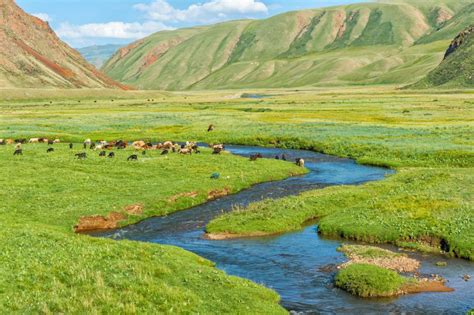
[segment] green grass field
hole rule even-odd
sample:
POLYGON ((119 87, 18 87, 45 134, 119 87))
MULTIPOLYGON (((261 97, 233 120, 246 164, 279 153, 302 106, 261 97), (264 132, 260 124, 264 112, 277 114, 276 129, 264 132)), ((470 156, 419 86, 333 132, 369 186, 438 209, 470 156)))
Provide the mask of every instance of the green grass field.
MULTIPOLYGON (((24 90, 3 91, 0 103, 0 138, 46 137, 78 142, 86 138, 101 139, 200 141, 303 148, 355 159, 362 163, 388 166, 397 170, 397 174, 383 181, 356 187, 336 187, 304 193, 300 196, 253 204, 250 209, 223 216, 207 226, 209 232, 250 233, 258 231, 269 233, 296 230, 309 218, 319 218, 321 233, 374 242, 389 242, 415 246, 439 246, 442 240, 449 245, 450 253, 474 260, 473 182, 474 154, 473 145, 474 93, 470 91, 403 91, 374 87, 362 90, 357 88, 335 89, 196 92, 168 93, 149 92, 81 91, 63 92, 24 90), (239 98, 243 92, 268 94, 274 97, 257 100, 239 98), (208 134, 207 125, 216 124, 216 130, 208 134)), ((98 312, 176 312, 180 313, 237 312, 244 313, 250 310, 271 313, 281 311, 276 294, 247 281, 226 276, 207 261, 178 249, 155 245, 94 239, 73 234, 72 227, 81 215, 106 214, 130 204, 143 203, 146 209, 142 216, 130 218, 129 223, 149 216, 169 213, 205 201, 207 192, 227 186, 237 191, 257 182, 282 178, 302 170, 288 164, 276 161, 259 161, 255 165, 245 159, 225 155, 213 158, 207 150, 200 156, 173 156, 167 159, 151 153, 134 165, 123 161, 131 152, 121 152, 115 161, 101 160, 96 155, 85 161, 75 161, 66 145, 59 145, 54 155, 46 156, 46 145, 26 145, 24 157, 14 158, 11 146, 0 147, 2 179, 1 238, 2 261, 0 295, 2 309, 20 312, 77 312, 92 309, 98 312), (199 191, 197 199, 185 198, 171 204, 168 199, 178 193, 199 191), (217 171, 223 175, 219 181, 211 181, 208 176, 217 171), (70 303, 71 296, 82 302, 70 303)))
POLYGON ((1 234, 0 309, 6 312, 33 313, 77 313, 93 311, 99 313, 144 313, 157 312, 180 313, 227 313, 235 311, 245 313, 256 310, 266 313, 283 312, 277 303, 280 298, 275 293, 248 281, 228 276, 214 268, 211 262, 176 248, 129 242, 119 242, 74 235, 73 227, 82 216, 105 215, 113 211, 121 212, 126 205, 143 204, 143 215, 131 216, 121 224, 131 223, 152 216, 163 215, 207 201, 209 192, 226 188, 236 192, 258 182, 281 179, 305 171, 290 163, 262 160, 252 163, 245 159, 228 155, 212 156, 209 150, 203 150, 201 155, 187 156, 171 155, 167 157, 160 156, 160 151, 150 151, 136 163, 125 160, 134 150, 118 151, 115 159, 99 158, 97 151, 88 151, 89 157, 86 161, 75 160, 74 154, 83 150, 79 144, 72 152, 66 144, 54 145, 55 152, 47 154, 45 144, 23 145, 24 157, 13 157, 13 146, 0 146, 2 180, 0 216, 1 234), (210 175, 215 172, 222 174, 220 180, 211 180, 210 175), (196 191, 197 197, 174 196, 196 191))

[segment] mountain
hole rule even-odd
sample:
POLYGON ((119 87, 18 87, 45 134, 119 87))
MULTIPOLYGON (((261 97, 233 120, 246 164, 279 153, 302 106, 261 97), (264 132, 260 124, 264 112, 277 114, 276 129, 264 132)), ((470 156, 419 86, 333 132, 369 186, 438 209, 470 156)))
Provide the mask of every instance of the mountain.
POLYGON ((241 20, 222 23, 215 25, 159 32, 121 49, 102 67, 106 74, 119 81, 145 89, 167 89, 171 90, 192 89, 264 88, 369 84, 405 84, 417 82, 441 62, 447 44, 454 36, 471 23, 474 16, 474 4, 472 0, 389 0, 370 3, 363 3, 319 9, 290 12, 263 20, 241 20))
POLYGON ((108 59, 109 59, 124 45, 117 45, 110 44, 106 45, 96 45, 82 48, 78 49, 79 53, 90 63, 98 69, 100 69, 108 59))
POLYGON ((0 87, 19 88, 42 88, 46 87, 65 88, 115 88, 119 87, 126 88, 95 69, 92 65, 88 64, 79 53, 60 40, 52 30, 47 23, 26 13, 12 0, 0 0, 0 87))
POLYGON ((449 46, 445 54, 444 59, 440 65, 427 75, 425 79, 424 79, 414 86, 415 88, 438 87, 474 87, 474 25, 472 25, 456 36, 449 46))

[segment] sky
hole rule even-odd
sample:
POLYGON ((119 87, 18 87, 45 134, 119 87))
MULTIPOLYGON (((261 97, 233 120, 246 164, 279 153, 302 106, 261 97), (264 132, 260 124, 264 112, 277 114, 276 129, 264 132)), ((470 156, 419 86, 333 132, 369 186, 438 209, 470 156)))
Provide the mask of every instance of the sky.
POLYGON ((211 24, 228 20, 247 18, 256 19, 265 18, 288 11, 309 8, 314 8, 361 2, 360 0, 200 0, 58 0, 16 0, 17 4, 27 12, 47 21, 61 38, 73 47, 78 48, 94 45, 115 44, 126 44, 134 41, 159 31, 199 25, 211 24))

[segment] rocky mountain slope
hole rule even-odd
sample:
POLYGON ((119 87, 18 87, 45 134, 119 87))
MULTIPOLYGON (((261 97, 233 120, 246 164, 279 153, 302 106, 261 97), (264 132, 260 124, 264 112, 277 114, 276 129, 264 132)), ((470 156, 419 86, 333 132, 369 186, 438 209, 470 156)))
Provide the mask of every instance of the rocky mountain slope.
POLYGON ((62 88, 80 88, 84 87, 93 88, 114 88, 118 87, 125 88, 97 70, 91 65, 87 63, 79 53, 60 40, 52 30, 47 23, 26 13, 12 0, 0 0, 0 88, 22 88, 26 87, 31 88, 57 87, 62 88))
POLYGON ((404 84, 416 82, 437 66, 442 59, 446 46, 453 37, 474 19, 474 4, 472 0, 389 0, 383 1, 285 13, 265 20, 247 20, 233 21, 214 25, 155 33, 120 50, 104 65, 103 70, 114 79, 143 89, 212 89, 262 87, 290 87, 365 84, 404 84))
POLYGON ((445 54, 444 59, 440 65, 427 75, 425 79, 424 79, 414 86, 419 88, 428 87, 437 87, 441 86, 446 87, 474 87, 474 25, 471 25, 456 36, 449 46, 445 54))

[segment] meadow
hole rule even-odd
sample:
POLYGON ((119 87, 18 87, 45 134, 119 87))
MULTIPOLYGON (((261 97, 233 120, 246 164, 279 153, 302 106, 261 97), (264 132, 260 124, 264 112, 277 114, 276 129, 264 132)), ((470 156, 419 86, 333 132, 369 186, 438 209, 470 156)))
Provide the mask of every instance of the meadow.
MULTIPOLYGON (((241 98, 242 91, 194 92, 167 93, 159 92, 74 91, 68 92, 37 90, 3 90, 0 102, 0 138, 23 138, 38 137, 59 138, 64 142, 82 142, 85 138, 163 141, 167 140, 256 145, 308 149, 355 159, 361 163, 385 166, 396 169, 397 173, 384 181, 353 187, 334 187, 274 201, 265 201, 217 219, 207 227, 208 232, 242 234, 256 232, 274 233, 297 230, 310 218, 320 218, 320 231, 325 234, 373 242, 390 242, 415 247, 441 247, 456 256, 474 260, 473 149, 474 92, 466 91, 412 91, 373 87, 363 90, 358 88, 243 91, 270 96, 262 99, 241 98), (207 132, 208 124, 216 125, 215 131, 207 132)), ((91 308, 99 312, 122 311, 131 313, 157 311, 184 313, 197 312, 243 312, 257 310, 262 313, 282 312, 276 294, 248 281, 227 276, 213 267, 211 262, 175 248, 124 241, 117 242, 73 234, 72 227, 80 216, 97 214, 104 215, 132 204, 144 204, 144 214, 130 217, 124 224, 135 222, 146 217, 171 213, 206 201, 209 191, 228 188, 235 192, 258 182, 280 179, 303 170, 282 161, 259 160, 256 164, 231 155, 213 156, 205 149, 202 155, 164 157, 152 152, 133 164, 124 161, 131 152, 120 152, 115 160, 104 160, 95 155, 84 161, 76 161, 66 144, 61 144, 53 154, 46 155, 46 145, 26 145, 24 157, 13 157, 12 146, 0 146, 2 181, 0 213, 2 258, 0 300, 2 309, 24 312, 77 312, 91 308), (186 197, 170 202, 174 195, 198 191, 196 198, 186 197), (213 181, 209 176, 215 172, 221 173, 221 180, 213 181), (71 295, 76 302, 69 303, 71 295)))

